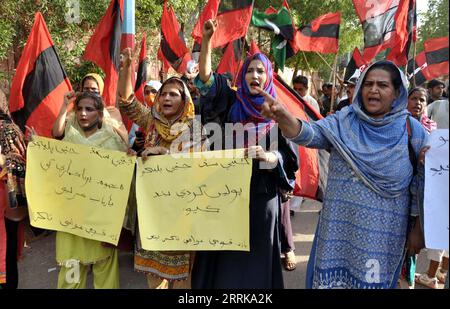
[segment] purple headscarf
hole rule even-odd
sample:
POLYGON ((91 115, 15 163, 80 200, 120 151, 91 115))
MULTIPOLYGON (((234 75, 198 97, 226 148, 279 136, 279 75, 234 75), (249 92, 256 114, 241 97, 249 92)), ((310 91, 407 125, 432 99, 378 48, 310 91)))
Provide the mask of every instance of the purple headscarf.
POLYGON ((249 90, 249 88, 245 80, 245 76, 249 65, 253 60, 259 60, 263 63, 267 77, 266 81, 263 87, 262 87, 265 92, 269 93, 272 97, 276 98, 275 89, 273 83, 273 71, 271 62, 263 53, 256 53, 246 59, 239 73, 237 81, 237 86, 238 88, 236 96, 236 101, 231 108, 230 113, 230 120, 234 123, 240 122, 245 123, 252 122, 256 124, 259 123, 269 123, 271 120, 264 118, 261 114, 261 107, 265 99, 263 95, 252 95, 249 90))

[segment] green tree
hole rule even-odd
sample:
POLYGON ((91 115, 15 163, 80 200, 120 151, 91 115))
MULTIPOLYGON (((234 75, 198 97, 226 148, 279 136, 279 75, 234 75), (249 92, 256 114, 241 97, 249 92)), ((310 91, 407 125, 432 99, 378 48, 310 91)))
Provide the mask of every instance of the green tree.
MULTIPOLYGON (((63 65, 73 85, 77 84, 86 73, 93 71, 101 73, 101 70, 91 63, 81 59, 85 47, 95 28, 108 7, 110 0, 79 0, 80 8, 80 14, 79 23, 72 22, 66 18, 69 0, 0 0, 0 34, 2 38, 0 42, 0 61, 4 60, 12 54, 14 59, 14 67, 16 67, 34 21, 35 12, 40 11, 45 20, 63 65)), ((160 22, 164 0, 136 0, 136 40, 139 45, 143 32, 147 33, 148 54, 151 58, 156 59, 156 52, 159 46, 159 40, 160 22)), ((173 6, 180 24, 190 28, 195 24, 196 17, 205 1, 185 0, 181 1, 168 1, 173 6)), ((13 72, 0 72, 0 79, 11 80, 13 72)))
POLYGON ((449 35, 449 0, 428 0, 428 9, 425 13, 418 14, 419 23, 420 27, 418 29, 418 39, 416 49, 417 53, 423 50, 423 46, 425 41, 432 38, 447 36, 449 35))

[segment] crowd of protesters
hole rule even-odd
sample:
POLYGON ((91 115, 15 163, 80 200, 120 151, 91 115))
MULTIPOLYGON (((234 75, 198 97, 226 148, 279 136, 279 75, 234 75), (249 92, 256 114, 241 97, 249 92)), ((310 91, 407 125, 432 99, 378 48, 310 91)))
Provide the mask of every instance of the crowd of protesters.
MULTIPOLYGON (((192 138, 195 114, 201 115, 201 126, 213 122, 223 127, 228 123, 246 123, 246 130, 257 132, 260 140, 244 139, 245 154, 256 163, 262 162, 271 168, 261 169, 259 164, 253 164, 250 187, 250 251, 148 251, 142 248, 134 205, 129 205, 123 227, 132 234, 128 249, 134 253, 134 269, 147 277, 149 288, 242 288, 279 289, 284 287, 282 269, 293 270, 296 266, 289 207, 299 161, 296 145, 327 150, 330 154, 326 189, 306 273, 306 288, 396 288, 405 268, 411 268, 416 256, 424 247, 423 222, 424 161, 428 134, 435 129, 448 129, 448 86, 440 80, 429 80, 427 89, 411 87, 400 69, 390 61, 378 61, 367 67, 361 75, 342 82, 337 90, 331 83, 323 83, 321 98, 310 96, 308 78, 300 75, 292 78, 293 90, 325 117, 317 122, 296 119, 277 98, 271 61, 260 52, 246 58, 236 79, 236 85, 231 85, 229 77, 212 71, 211 58, 211 39, 218 26, 214 19, 204 23, 200 56, 194 76, 172 77, 162 82, 149 81, 144 88, 145 102, 139 102, 133 94, 131 65, 134 59, 130 49, 122 50, 122 62, 118 85, 118 107, 103 107, 103 79, 96 74, 88 74, 81 82, 78 93, 70 92, 60 99, 63 103, 52 132, 54 139, 126 152, 150 161, 152 156, 163 155, 173 152, 172 142, 182 133, 192 137, 180 152, 190 152, 196 149, 207 150, 207 135, 198 139, 192 138), (367 276, 367 261, 377 261, 379 269, 376 281, 367 276), (118 108, 135 123, 130 132, 125 129, 118 108), (172 133, 171 126, 179 122, 186 124, 184 132, 172 133), (275 150, 269 147, 273 136, 277 136, 278 146, 275 150)), ((0 107, 1 180, 0 185, 0 288, 18 288, 18 263, 24 244, 24 227, 28 222, 24 182, 26 170, 26 139, 11 117, 5 101, 0 107)), ((60 270, 57 288, 86 288, 87 272, 92 269, 95 288, 120 288, 118 248, 68 233, 57 232, 55 254, 60 270), (68 260, 77 260, 82 267, 78 283, 67 283, 68 260)), ((411 286, 414 281, 432 288, 446 280, 448 265, 448 252, 428 250, 430 264, 427 273, 407 278, 411 286)))

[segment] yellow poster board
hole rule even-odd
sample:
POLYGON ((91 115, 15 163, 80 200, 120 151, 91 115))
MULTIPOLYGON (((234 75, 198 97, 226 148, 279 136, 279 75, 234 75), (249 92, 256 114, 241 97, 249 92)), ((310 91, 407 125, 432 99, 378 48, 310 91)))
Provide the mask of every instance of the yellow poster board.
POLYGON ((25 184, 31 225, 44 229, 61 231, 87 238, 117 245, 125 214, 134 167, 136 158, 128 156, 122 152, 74 144, 41 137, 34 137, 33 141, 29 143, 27 150, 27 167, 25 184))
POLYGON ((249 251, 249 200, 250 182, 252 170, 252 160, 243 158, 243 150, 229 150, 190 154, 192 158, 177 158, 171 155, 157 156, 151 157, 144 163, 138 158, 136 178, 136 193, 138 208, 138 216, 141 242, 144 249, 156 251, 173 250, 230 250, 249 251))

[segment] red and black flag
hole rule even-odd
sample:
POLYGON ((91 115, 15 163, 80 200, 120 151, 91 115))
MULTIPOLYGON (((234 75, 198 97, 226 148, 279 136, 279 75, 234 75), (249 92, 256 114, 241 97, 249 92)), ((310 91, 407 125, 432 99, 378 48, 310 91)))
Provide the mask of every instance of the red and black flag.
POLYGON ((400 0, 400 4, 399 4, 395 18, 396 30, 396 36, 395 40, 396 44, 392 48, 387 56, 387 60, 391 60, 398 66, 403 66, 407 65, 410 48, 413 42, 415 42, 417 37, 416 32, 417 17, 416 8, 416 0, 400 0))
POLYGON ((254 40, 252 40, 251 39, 250 48, 248 52, 249 56, 253 55, 257 53, 260 53, 261 52, 258 46, 254 40))
POLYGON ((363 28, 364 36, 364 52, 363 57, 366 62, 370 63, 380 51, 388 48, 392 48, 395 44, 396 33, 395 18, 400 0, 379 0, 375 6, 372 1, 360 0, 353 0, 354 6, 363 28))
POLYGON ((137 77, 134 92, 136 97, 140 102, 144 103, 144 88, 146 83, 147 75, 147 62, 146 57, 147 55, 146 36, 145 32, 141 43, 141 48, 139 58, 137 77))
POLYGON ((122 26, 124 7, 123 0, 112 0, 105 14, 100 21, 94 33, 86 46, 83 58, 92 62, 102 69, 105 74, 105 84, 103 93, 103 97, 107 106, 115 106, 116 102, 116 96, 118 77, 120 62, 120 47, 122 31, 122 26))
POLYGON ((335 13, 329 13, 321 16, 314 20, 308 25, 300 27, 297 32, 295 40, 299 49, 303 51, 312 51, 322 53, 337 53, 339 42, 339 32, 341 15, 339 11, 335 13))
MULTIPOLYGON (((320 185, 320 173, 327 172, 319 166, 319 154, 317 150, 300 146, 298 146, 299 168, 296 174, 296 182, 294 190, 294 195, 306 197, 319 200, 318 193, 324 189, 319 187, 320 185)), ((277 75, 275 75, 274 82, 278 100, 283 103, 293 116, 305 121, 315 121, 323 118, 318 112, 305 101, 277 75)))
POLYGON ((170 66, 180 74, 184 74, 188 62, 191 58, 189 51, 185 44, 184 35, 178 22, 172 6, 171 8, 167 8, 167 0, 164 3, 163 11, 161 21, 161 38, 160 47, 158 51, 158 57, 163 63, 163 68, 166 73, 168 71, 170 66))
POLYGON ((26 125, 34 127, 38 135, 51 137, 51 133, 52 127, 59 113, 63 100, 64 94, 73 89, 62 65, 44 20, 40 12, 36 12, 34 24, 24 48, 13 78, 11 87, 10 104, 10 111, 14 120, 24 133, 26 125))
POLYGON ((449 37, 448 36, 444 37, 436 38, 428 40, 424 43, 424 48, 426 59, 427 65, 427 71, 431 78, 435 78, 449 73, 449 37))
POLYGON ((411 84, 415 86, 419 86, 423 84, 428 80, 432 79, 429 74, 427 68, 427 63, 425 53, 423 50, 422 52, 417 55, 415 59, 411 59, 408 61, 407 70, 408 78, 411 84))
POLYGON ((205 21, 209 19, 216 19, 218 26, 211 40, 211 44, 212 48, 220 47, 224 46, 228 43, 239 39, 245 37, 250 23, 253 7, 253 0, 244 0, 240 1, 234 0, 221 0, 217 6, 217 0, 210 0, 205 7, 193 31, 192 36, 197 43, 201 44, 202 28, 205 21))
POLYGON ((233 77, 233 82, 237 76, 237 75, 242 64, 242 54, 245 42, 245 38, 242 38, 229 43, 228 43, 220 63, 219 64, 217 70, 218 73, 222 73, 229 72, 233 77))
POLYGON ((204 23, 208 20, 212 19, 216 19, 219 7, 220 0, 209 0, 206 4, 201 14, 200 15, 198 20, 194 27, 192 32, 191 35, 194 40, 194 47, 196 43, 198 47, 201 45, 202 35, 202 31, 204 23))
POLYGON ((358 78, 367 65, 367 64, 362 57, 358 48, 355 48, 353 52, 352 56, 346 68, 344 79, 346 81, 353 77, 357 77, 358 78))

